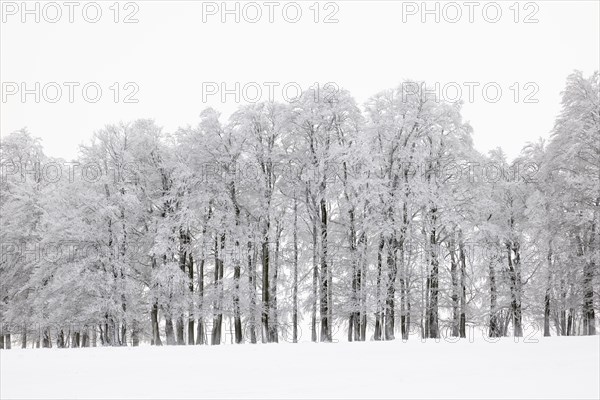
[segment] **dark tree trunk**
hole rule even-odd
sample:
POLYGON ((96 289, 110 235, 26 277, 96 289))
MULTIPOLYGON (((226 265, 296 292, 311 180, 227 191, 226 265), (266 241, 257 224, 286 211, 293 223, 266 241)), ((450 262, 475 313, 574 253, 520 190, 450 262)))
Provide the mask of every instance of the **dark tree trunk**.
MULTIPOLYGON (((587 261, 585 265, 583 284, 584 293, 583 312, 584 334, 591 335, 595 335, 596 333, 594 306, 594 274, 597 273, 595 261, 593 259, 587 261)), ((595 243, 597 234, 596 231, 597 228, 596 223, 598 216, 597 211, 594 214, 594 221, 592 224, 588 248, 593 252, 599 253, 598 247, 595 243)), ((600 197, 596 201, 596 210, 600 205, 600 197)))
POLYGON ((375 316, 374 339, 377 341, 382 340, 382 328, 383 320, 381 301, 381 288, 382 284, 383 264, 383 252, 385 244, 384 238, 381 234, 379 239, 378 254, 377 269, 376 292, 376 307, 375 316))
POLYGON ((551 336, 550 331, 550 296, 548 288, 546 291, 544 302, 544 336, 547 337, 551 336))
POLYGON ((294 191, 294 209, 293 213, 294 217, 293 228, 293 271, 292 294, 292 318, 293 330, 292 337, 293 343, 297 343, 298 339, 298 243, 297 230, 298 208, 296 196, 294 191))
POLYGON ((559 316, 560 326, 560 335, 566 336, 567 334, 566 323, 567 316, 565 315, 567 314, 566 309, 566 296, 567 296, 564 279, 561 279, 560 289, 561 291, 561 308, 559 316))
MULTIPOLYGON (((583 335, 596 335, 594 305, 594 284, 593 284, 595 269, 595 262, 592 258, 585 261, 583 273, 583 302, 582 313, 583 335)), ((587 247, 591 252, 598 251, 594 245, 596 233, 596 225, 594 221, 592 224, 589 242, 587 247)), ((579 240, 581 242, 580 237, 579 240)))
MULTIPOLYGON (((204 246, 202 252, 202 258, 200 259, 198 271, 198 287, 199 299, 198 312, 197 331, 196 344, 201 345, 206 343, 205 338, 205 332, 203 320, 204 316, 204 300, 203 296, 204 292, 204 266, 205 262, 204 253, 204 246)), ((207 232, 204 228, 204 234, 207 232)))
POLYGON ((239 283, 240 281, 240 270, 239 259, 237 259, 239 250, 239 245, 236 241, 236 259, 234 267, 234 293, 233 297, 234 317, 235 344, 239 344, 243 342, 242 330, 239 293, 240 287, 239 283))
POLYGON ((239 293, 240 285, 239 287, 240 275, 240 271, 239 260, 236 260, 236 264, 234 266, 234 295, 233 299, 234 315, 235 344, 239 344, 243 342, 242 328, 241 320, 239 293))
POLYGON ((49 328, 45 328, 43 332, 42 347, 45 348, 52 348, 51 333, 49 328))
POLYGON ((65 346, 65 339, 63 330, 62 329, 58 331, 56 342, 57 348, 64 348, 65 346))
POLYGON ((225 236, 223 233, 220 237, 220 246, 219 243, 219 236, 215 236, 215 267, 214 284, 216 295, 213 314, 213 325, 211 339, 211 345, 218 345, 221 343, 223 314, 222 310, 223 302, 223 282, 222 282, 224 273, 223 256, 223 251, 225 244, 225 236))
POLYGON ((451 238, 448 243, 448 247, 450 256, 450 266, 451 284, 452 318, 452 322, 451 337, 458 337, 459 335, 460 316, 459 315, 459 295, 458 268, 458 263, 456 259, 455 248, 454 249, 455 243, 453 238, 451 238))
MULTIPOLYGON (((348 320, 348 341, 351 342, 355 337, 359 335, 360 323, 359 284, 357 255, 356 236, 354 217, 354 210, 352 207, 348 212, 350 223, 349 241, 350 255, 350 260, 352 273, 352 277, 350 299, 350 310, 348 320)), ((344 171, 346 171, 346 166, 344 162, 344 171)), ((346 198, 349 198, 346 193, 346 198)))
POLYGON ((179 315, 177 318, 176 323, 176 344, 179 345, 185 345, 184 330, 184 323, 183 316, 179 315))
POLYGON ((583 307, 582 311, 583 321, 583 335, 595 335, 596 333, 595 325, 594 300, 594 291, 593 278, 595 267, 594 261, 589 261, 585 263, 583 279, 583 307))
POLYGON ((427 311, 428 338, 439 338, 438 317, 438 305, 439 285, 438 281, 439 269, 439 264, 437 250, 437 239, 438 241, 436 230, 437 214, 437 210, 434 206, 430 211, 431 215, 431 221, 432 225, 429 239, 430 251, 430 257, 429 292, 429 303, 427 311))
POLYGON ((489 337, 501 337, 501 329, 498 322, 497 307, 497 294, 496 279, 493 261, 490 261, 489 266, 490 299, 489 322, 489 337))
POLYGON ((162 342, 160 336, 159 325, 158 314, 158 310, 159 306, 157 301, 155 301, 152 307, 151 312, 152 337, 152 344, 157 346, 161 346, 162 342))
POLYGON ((461 338, 466 338, 466 258, 463 239, 462 235, 462 231, 459 230, 459 254, 460 276, 460 311, 459 330, 459 334, 461 338))
POLYGON ((108 317, 106 315, 105 318, 104 329, 101 328, 101 331, 102 345, 105 346, 111 345, 111 343, 109 339, 109 326, 107 322, 108 317))
MULTIPOLYGON (((159 284, 157 281, 153 286, 154 301, 153 301, 150 315, 151 317, 151 325, 152 333, 151 344, 157 346, 162 346, 162 342, 160 337, 159 324, 159 319, 158 312, 159 308, 158 299, 158 292, 159 284)), ((152 255, 151 262, 152 270, 156 271, 158 269, 158 265, 156 257, 152 255)), ((102 338, 102 331, 101 336, 102 338)))
MULTIPOLYGON (((188 345, 195 345, 195 340, 194 336, 195 334, 195 325, 193 305, 193 301, 191 301, 188 320, 188 345)), ((193 300, 194 285, 193 283, 194 277, 194 262, 193 257, 190 250, 188 258, 188 270, 189 288, 190 294, 193 300)))
MULTIPOLYGON (((187 249, 189 242, 189 238, 185 231, 181 227, 179 230, 179 253, 178 260, 180 269, 183 275, 186 275, 187 253, 187 249)), ((176 321, 176 333, 177 345, 185 345, 184 330, 184 317, 181 311, 178 314, 176 321)))
POLYGON ((257 330, 256 315, 257 302, 256 297, 256 271, 255 266, 256 264, 257 252, 250 240, 247 245, 248 251, 247 255, 248 271, 248 275, 250 295, 250 314, 249 319, 250 341, 253 345, 257 343, 257 339, 256 328, 257 330))
POLYGON ((551 280, 552 272, 552 251, 550 246, 547 257, 548 274, 547 275, 547 282, 544 300, 544 336, 547 337, 551 336, 550 331, 550 320, 551 312, 550 305, 551 307, 550 300, 551 286, 552 278, 551 280))
POLYGON ((231 180, 230 185, 230 196, 234 206, 236 231, 235 236, 233 264, 234 264, 234 278, 233 301, 234 327, 235 333, 235 343, 239 344, 243 342, 240 305, 240 290, 241 264, 240 243, 237 235, 239 231, 240 221, 240 209, 237 202, 235 183, 231 180))
MULTIPOLYGON (((139 329, 140 329, 138 321, 134 319, 132 323, 131 336, 131 338, 132 346, 135 347, 139 346, 139 329)), ((87 334, 87 329, 85 333, 87 334)))
POLYGON ((516 337, 522 337, 522 330, 521 295, 520 257, 519 245, 513 242, 511 243, 507 243, 508 258, 508 262, 511 285, 511 307, 513 330, 513 335, 516 337), (514 253, 514 260, 512 254, 512 253, 514 253))
POLYGON ((330 315, 329 292, 329 276, 328 253, 328 217, 326 203, 325 199, 321 199, 320 202, 321 243, 320 278, 320 342, 331 342, 331 333, 329 315, 330 315))
POLYGON ((312 291, 312 302, 311 325, 311 340, 316 343, 317 339, 317 307, 318 291, 319 271, 317 261, 317 230, 316 219, 313 218, 312 222, 313 224, 312 228, 313 250, 313 268, 312 291))
POLYGON ((25 349, 27 346, 27 330, 26 326, 24 326, 22 331, 21 338, 21 348, 25 349))
POLYGON ((276 221, 275 248, 274 254, 275 254, 273 265, 273 271, 270 289, 271 289, 270 299, 270 308, 271 314, 269 320, 269 342, 278 343, 278 333, 279 329, 278 316, 277 291, 280 254, 280 239, 282 228, 279 221, 276 221))
POLYGON ((389 238, 387 242, 388 243, 387 254, 387 266, 388 274, 386 295, 385 310, 386 313, 385 318, 385 340, 395 340, 394 330, 395 332, 395 282, 397 273, 396 252, 397 244, 395 238, 389 238))
POLYGON ((90 347, 90 344, 89 329, 86 327, 85 326, 82 334, 82 338, 81 347, 87 348, 85 347, 90 347))
POLYGON ((167 345, 175 345, 176 343, 175 333, 174 331, 173 324, 171 316, 167 313, 165 315, 165 329, 167 345))
POLYGON ((205 304, 204 303, 204 277, 205 271, 204 271, 206 256, 206 247, 207 229, 208 223, 212 216, 212 206, 209 204, 208 212, 204 219, 202 231, 201 256, 197 271, 198 279, 198 312, 197 331, 196 344, 199 345, 207 344, 206 333, 204 321, 205 304))
POLYGON ((366 320, 367 316, 366 307, 367 307, 366 300, 366 287, 365 289, 366 282, 365 277, 367 245, 366 238, 366 234, 363 230, 358 243, 359 244, 360 254, 358 264, 357 279, 358 303, 358 312, 356 313, 354 322, 355 326, 355 334, 354 339, 357 341, 365 341, 366 329, 366 320))
POLYGON ((321 269, 320 308, 321 324, 320 341, 323 342, 331 342, 331 330, 329 317, 330 313, 329 294, 328 246, 328 217, 326 203, 325 199, 321 199, 320 204, 321 226, 321 269))
MULTIPOLYGON (((404 260, 406 248, 405 250, 404 244, 401 249, 400 267, 401 275, 400 283, 401 293, 401 334, 403 340, 408 340, 410 332, 410 293, 409 276, 407 273, 407 267, 404 260)), ((408 251, 411 251, 409 247, 408 251)), ((409 255, 410 258, 410 252, 409 255)))
POLYGON ((262 253, 262 319, 261 317, 262 325, 262 339, 263 343, 268 341, 269 330, 270 300, 269 273, 270 275, 269 266, 269 230, 270 228, 268 222, 266 228, 263 232, 262 253))
POLYGON ((405 272, 403 266, 403 262, 401 262, 400 275, 399 281, 400 289, 400 326, 401 336, 403 340, 408 340, 408 334, 406 322, 407 315, 406 304, 406 295, 407 297, 406 287, 405 272))

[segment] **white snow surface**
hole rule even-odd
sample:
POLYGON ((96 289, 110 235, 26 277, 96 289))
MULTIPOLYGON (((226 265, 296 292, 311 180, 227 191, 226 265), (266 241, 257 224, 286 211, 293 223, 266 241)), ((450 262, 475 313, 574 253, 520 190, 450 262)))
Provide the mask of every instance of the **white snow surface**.
POLYGON ((463 339, 457 342, 411 339, 406 341, 316 344, 312 343, 203 346, 184 346, 59 349, 14 349, 0 351, 0 395, 1 399, 20 398, 84 399, 93 398, 364 398, 534 398, 543 399, 566 398, 600 398, 600 336, 587 337, 560 337, 525 339, 503 338, 492 343, 483 339, 463 339))

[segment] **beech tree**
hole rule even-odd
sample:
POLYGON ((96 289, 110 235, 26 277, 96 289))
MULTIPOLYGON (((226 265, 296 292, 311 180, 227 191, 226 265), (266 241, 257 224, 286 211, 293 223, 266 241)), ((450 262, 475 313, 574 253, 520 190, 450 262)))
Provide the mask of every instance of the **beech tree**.
POLYGON ((71 347, 140 345, 213 345, 307 340, 330 342, 343 335, 350 341, 408 339, 415 335, 425 338, 467 337, 468 328, 483 328, 490 337, 523 336, 532 324, 539 324, 545 335, 594 335, 598 329, 600 167, 598 72, 587 78, 575 71, 567 80, 562 109, 549 140, 528 144, 517 158, 509 161, 500 148, 484 155, 474 150, 470 125, 461 118, 461 105, 434 99, 423 82, 406 81, 396 88, 375 94, 361 107, 347 91, 330 86, 324 91, 307 90, 289 104, 270 102, 242 106, 226 120, 214 109, 202 110, 198 123, 167 134, 150 119, 109 125, 97 131, 76 160, 66 161, 45 156, 40 141, 24 129, 5 136, 0 147, 2 171, 0 206, 2 216, 0 273, 0 347, 9 348, 18 339, 22 347, 71 347))

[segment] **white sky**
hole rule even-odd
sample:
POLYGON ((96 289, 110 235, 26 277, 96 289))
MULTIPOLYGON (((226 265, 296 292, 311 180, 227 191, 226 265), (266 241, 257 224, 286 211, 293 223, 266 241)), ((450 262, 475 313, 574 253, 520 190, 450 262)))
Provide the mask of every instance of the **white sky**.
MULTIPOLYGON (((74 93, 74 103, 68 102, 68 88, 63 86, 63 97, 55 104, 42 100, 38 104, 30 94, 23 103, 19 94, 2 99, 0 114, 2 136, 26 126, 35 135, 41 137, 47 154, 68 158, 76 157, 78 145, 88 140, 93 131, 109 123, 152 117, 167 131, 198 122, 198 114, 205 106, 212 106, 227 115, 237 107, 232 96, 223 104, 219 96, 212 96, 202 103, 202 82, 226 82, 229 88, 251 82, 296 82, 304 87, 332 81, 349 90, 360 104, 379 91, 397 86, 404 78, 423 80, 432 85, 456 82, 463 87, 463 117, 473 125, 475 145, 481 152, 501 146, 510 157, 515 157, 526 142, 548 136, 560 107, 560 95, 567 75, 577 68, 589 76, 600 65, 600 10, 598 1, 536 1, 534 5, 518 4, 520 21, 537 8, 538 23, 514 23, 513 1, 499 1, 502 15, 498 23, 487 23, 482 14, 484 0, 473 10, 474 23, 468 21, 468 7, 457 0, 463 14, 459 23, 435 22, 432 14, 424 24, 420 13, 402 16, 408 1, 338 1, 337 24, 313 23, 312 1, 300 2, 303 14, 300 22, 294 24, 284 21, 281 10, 285 0, 275 10, 273 23, 268 22, 268 7, 258 0, 264 15, 259 23, 235 22, 233 15, 223 24, 218 13, 203 23, 202 1, 138 1, 137 24, 113 23, 112 1, 101 3, 102 19, 94 24, 84 21, 81 11, 84 1, 74 11, 74 23, 68 23, 68 8, 59 1, 63 15, 58 23, 34 22, 34 15, 22 24, 20 10, 14 16, 4 12, 0 33, 0 78, 1 82, 26 82, 28 88, 34 88, 34 82, 80 82, 74 93), (126 81, 139 85, 138 104, 114 103, 109 87, 115 82, 121 83, 121 95, 126 81), (89 103, 81 96, 81 86, 88 82, 97 82, 104 91, 98 103, 89 103), (480 87, 489 82, 497 82, 504 94, 497 103, 486 102, 480 87), (523 86, 531 81, 540 89, 533 97, 538 103, 524 103, 522 98, 534 88, 523 86), (471 103, 464 82, 480 82, 471 103), (519 82, 521 100, 515 104, 510 86, 519 82)), ((120 18, 133 11, 122 3, 120 18)), ((325 9, 322 1, 320 19, 334 9, 325 9)), ((268 98, 267 88, 263 85, 263 101, 268 98)), ((454 9, 447 8, 449 18, 454 17, 454 9)), ((53 18, 55 12, 48 7, 48 17, 53 18)), ((281 85, 274 93, 281 98, 281 85)), ((428 7, 434 8, 436 2, 427 2, 428 7)), ((490 18, 494 16, 493 9, 488 9, 490 18)), ((414 4, 421 9, 420 0, 414 4)))

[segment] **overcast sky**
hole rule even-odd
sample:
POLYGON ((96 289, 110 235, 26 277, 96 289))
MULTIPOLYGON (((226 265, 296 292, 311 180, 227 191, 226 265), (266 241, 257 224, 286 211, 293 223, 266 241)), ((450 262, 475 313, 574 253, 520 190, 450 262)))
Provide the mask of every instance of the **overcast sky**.
MULTIPOLYGON (((205 89, 224 82, 229 89, 255 82, 262 88, 261 100, 268 100, 269 88, 263 82, 279 82, 273 93, 281 101, 283 85, 288 85, 288 95, 292 97, 296 84, 305 87, 332 82, 350 91, 360 104, 379 91, 397 86, 404 79, 424 80, 431 85, 439 85, 441 97, 454 98, 458 87, 462 89, 463 117, 473 125, 475 145, 481 152, 500 146, 513 158, 526 142, 548 136, 560 107, 560 97, 567 75, 577 68, 588 75, 599 68, 600 9, 597 1, 550 1, 520 2, 516 8, 513 1, 481 2, 471 9, 460 0, 449 6, 442 2, 438 5, 440 21, 435 21, 436 14, 422 15, 422 2, 354 1, 320 2, 318 17, 311 2, 298 2, 303 15, 294 23, 296 7, 283 1, 271 9, 261 1, 257 2, 263 17, 253 24, 257 8, 239 4, 239 24, 232 13, 223 24, 220 2, 139 1, 119 7, 118 24, 110 2, 100 2, 101 16, 97 23, 86 22, 95 18, 95 6, 87 6, 84 16, 82 1, 73 11, 74 23, 69 23, 69 8, 57 2, 63 15, 57 23, 47 21, 55 18, 56 8, 39 4, 40 22, 36 24, 34 15, 22 15, 21 2, 3 2, 0 47, 0 71, 3 88, 0 119, 2 136, 25 126, 42 140, 47 154, 67 158, 76 157, 78 145, 88 140, 93 131, 114 122, 153 117, 168 133, 186 124, 196 125, 200 111, 210 105, 228 115, 237 107, 232 93, 222 102, 220 94, 210 95, 205 89), (21 83, 31 90, 40 82, 40 102, 36 104, 34 93, 21 98, 21 83), (62 87, 62 97, 55 103, 48 102, 57 95, 51 81, 62 87), (75 82, 80 86, 73 86, 73 103, 69 102, 69 88, 63 82, 75 82), (92 104, 96 86, 102 88, 102 97, 92 104), (88 101, 83 97, 82 86, 89 82, 88 101), (493 22, 498 4, 502 13, 497 23, 493 22), (497 88, 501 88, 502 96, 494 103, 497 88), (123 102, 128 94, 138 103, 123 102), (123 23, 127 15, 138 23, 123 23), (269 10, 273 10, 274 23, 269 23, 269 10), (119 86, 119 100, 115 103, 115 88, 119 86), (323 23, 327 16, 338 23, 323 23), (472 82, 472 99, 466 82, 472 82)), ((254 98, 256 85, 249 85, 246 95, 254 98)), ((436 2, 426 2, 435 11, 436 2)))

